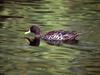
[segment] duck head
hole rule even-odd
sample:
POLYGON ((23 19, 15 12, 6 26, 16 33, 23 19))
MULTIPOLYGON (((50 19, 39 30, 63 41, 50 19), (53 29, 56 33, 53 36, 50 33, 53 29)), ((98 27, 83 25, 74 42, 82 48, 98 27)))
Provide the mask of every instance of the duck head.
POLYGON ((32 25, 29 30, 30 31, 25 32, 25 34, 32 33, 36 34, 34 35, 39 35, 40 33, 40 28, 38 26, 34 25, 32 25))

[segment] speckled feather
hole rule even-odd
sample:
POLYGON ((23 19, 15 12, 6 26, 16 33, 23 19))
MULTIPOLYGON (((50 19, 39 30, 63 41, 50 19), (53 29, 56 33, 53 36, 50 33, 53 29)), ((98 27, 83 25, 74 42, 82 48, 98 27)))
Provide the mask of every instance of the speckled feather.
POLYGON ((68 40, 72 41, 70 40, 75 40, 77 36, 77 33, 75 32, 71 32, 60 30, 58 31, 53 31, 49 32, 42 36, 42 39, 46 41, 46 42, 50 44, 59 45, 63 43, 64 41, 68 40))

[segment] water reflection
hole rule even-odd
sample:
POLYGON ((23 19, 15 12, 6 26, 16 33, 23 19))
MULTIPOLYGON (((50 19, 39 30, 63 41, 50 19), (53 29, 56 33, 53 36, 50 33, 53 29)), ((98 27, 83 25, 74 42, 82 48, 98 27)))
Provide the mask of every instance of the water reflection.
POLYGON ((65 74, 72 75, 99 75, 100 71, 100 60, 99 62, 100 56, 100 52, 99 50, 100 46, 100 41, 99 36, 100 38, 99 31, 100 30, 99 23, 99 16, 98 12, 89 10, 95 6, 86 5, 85 7, 84 2, 85 1, 82 1, 78 0, 74 2, 72 1, 66 0, 68 1, 59 0, 59 2, 57 2, 53 0, 44 0, 39 2, 41 3, 39 5, 37 0, 37 3, 36 1, 32 3, 20 3, 18 2, 12 6, 8 0, 9 5, 7 7, 5 4, 4 12, 6 12, 1 14, 22 15, 25 17, 20 19, 18 18, 9 18, 1 20, 0 22, 4 21, 3 22, 2 26, 0 28, 0 59, 3 61, 0 61, 0 68, 1 66, 0 73, 2 75, 51 75, 67 75, 65 74), (40 27, 43 32, 45 32, 51 30, 59 29, 70 30, 75 30, 75 31, 83 33, 83 34, 79 36, 80 41, 79 44, 73 45, 64 44, 64 45, 59 47, 57 46, 52 46, 47 44, 43 41, 41 41, 41 43, 39 47, 33 47, 28 45, 24 38, 25 37, 24 32, 25 31, 34 23, 38 23, 40 27))

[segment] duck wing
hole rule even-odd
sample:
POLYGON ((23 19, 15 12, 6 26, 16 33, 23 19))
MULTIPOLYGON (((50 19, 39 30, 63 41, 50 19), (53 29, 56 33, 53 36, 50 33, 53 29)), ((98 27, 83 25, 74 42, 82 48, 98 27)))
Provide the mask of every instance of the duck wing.
POLYGON ((56 41, 59 40, 59 41, 62 40, 63 40, 63 36, 62 36, 61 32, 55 31, 50 31, 52 32, 48 32, 48 33, 44 35, 44 39, 48 41, 49 40, 55 41, 56 39, 56 41))
POLYGON ((65 32, 65 34, 63 36, 64 40, 72 40, 77 39, 75 38, 79 35, 77 33, 72 31, 73 32, 65 32))

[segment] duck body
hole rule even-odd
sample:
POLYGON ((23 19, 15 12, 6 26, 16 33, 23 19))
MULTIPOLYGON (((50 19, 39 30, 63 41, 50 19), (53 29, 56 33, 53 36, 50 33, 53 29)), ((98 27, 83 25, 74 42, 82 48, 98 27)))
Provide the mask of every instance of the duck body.
POLYGON ((76 32, 72 31, 72 32, 60 30, 56 31, 51 31, 42 36, 42 39, 46 41, 48 44, 55 45, 60 45, 64 43, 68 43, 72 44, 78 41, 76 38, 78 35, 76 32))
MULTIPOLYGON (((43 41, 47 41, 45 42, 51 45, 62 45, 64 43, 73 44, 78 43, 77 37, 78 35, 78 33, 74 31, 68 31, 60 30, 47 32, 46 34, 41 34, 40 32, 40 28, 36 26, 32 25, 34 26, 31 27, 29 32, 31 32, 35 34, 35 38, 32 40, 31 41, 28 37, 27 39, 30 41, 31 45, 35 46, 39 46, 40 42, 40 39, 45 40, 43 41), (35 42, 36 44, 34 44, 35 42), (37 39, 39 40, 36 40, 37 39), (35 41, 34 42, 34 40, 35 40, 35 41), (33 43, 33 44, 32 45, 32 43, 33 43), (37 44, 37 43, 38 43, 39 44, 37 44)), ((26 31, 26 33, 27 33, 27 32, 26 31)))

